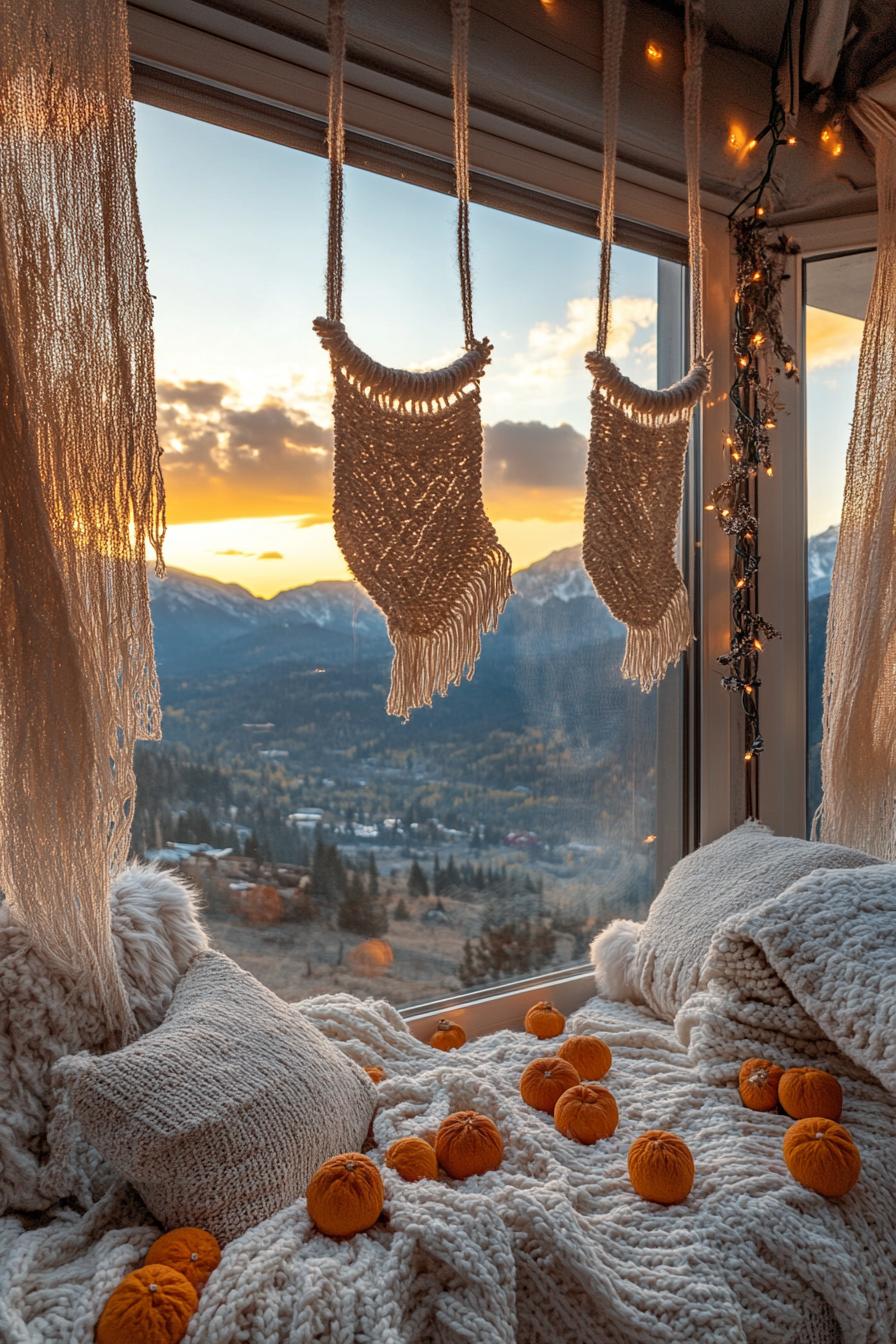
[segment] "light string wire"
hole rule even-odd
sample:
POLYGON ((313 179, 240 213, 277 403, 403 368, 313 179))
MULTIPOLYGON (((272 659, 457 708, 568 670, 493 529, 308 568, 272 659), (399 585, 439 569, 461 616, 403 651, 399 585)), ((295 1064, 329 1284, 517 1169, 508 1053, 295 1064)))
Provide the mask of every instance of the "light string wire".
POLYGON ((786 142, 787 114, 779 93, 778 73, 786 61, 792 67, 794 56, 792 38, 795 0, 790 2, 778 59, 772 78, 772 106, 767 124, 754 139, 756 144, 771 136, 762 178, 739 202, 729 217, 737 261, 734 319, 735 378, 729 393, 735 421, 724 442, 729 456, 729 477, 713 490, 706 510, 715 511, 720 526, 735 542, 731 575, 731 631, 728 651, 716 660, 727 673, 721 677, 723 689, 739 695, 744 716, 744 797, 746 817, 759 818, 759 758, 765 747, 759 717, 759 658, 767 642, 781 635, 761 614, 758 607, 760 558, 758 477, 761 469, 771 478, 773 471, 769 432, 775 428, 782 408, 774 386, 782 368, 771 363, 772 356, 781 361, 785 378, 799 379, 795 352, 784 338, 781 316, 781 288, 787 278, 787 259, 799 251, 798 245, 782 233, 774 242, 767 241, 766 194, 770 188, 778 148, 786 142))

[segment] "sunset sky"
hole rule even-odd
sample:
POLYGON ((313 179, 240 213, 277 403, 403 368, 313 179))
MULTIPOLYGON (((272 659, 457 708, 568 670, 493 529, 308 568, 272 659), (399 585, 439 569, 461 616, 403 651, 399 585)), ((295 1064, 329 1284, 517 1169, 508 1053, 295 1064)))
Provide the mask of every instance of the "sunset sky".
MULTIPOLYGON (((323 307, 327 164, 321 159, 138 104, 138 183, 155 307, 156 362, 169 522, 167 564, 243 585, 261 597, 317 579, 349 577, 331 532, 331 441, 329 366, 310 325, 323 307)), ((496 351, 481 388, 486 444, 484 479, 486 508, 517 569, 580 538, 589 378, 581 357, 593 344, 598 247, 595 241, 484 208, 472 207, 476 333, 490 337, 496 351)), ((346 324, 354 340, 382 363, 400 367, 438 367, 460 353, 461 324, 454 254, 455 203, 448 197, 349 168, 346 185, 346 324)), ((842 473, 861 323, 816 313, 808 327, 811 531, 818 531, 839 516, 842 473)), ((656 384, 656 261, 618 248, 614 253, 612 353, 629 376, 644 384, 656 384)))

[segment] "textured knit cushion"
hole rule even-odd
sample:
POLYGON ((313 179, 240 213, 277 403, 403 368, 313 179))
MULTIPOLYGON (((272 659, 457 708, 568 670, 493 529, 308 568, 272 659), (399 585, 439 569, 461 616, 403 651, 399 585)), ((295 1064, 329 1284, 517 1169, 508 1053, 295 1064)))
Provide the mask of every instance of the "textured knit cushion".
POLYGON ((61 1061, 55 1071, 86 1139, 138 1190, 152 1214, 164 1227, 199 1226, 226 1243, 301 1197, 316 1168, 329 1157, 361 1147, 374 1112, 376 1091, 366 1074, 296 1012, 223 955, 208 950, 198 955, 181 981, 163 1024, 140 1040, 112 1054, 96 1057, 81 1054, 61 1061))
POLYGON ((593 941, 591 952, 599 992, 609 998, 644 1003, 661 1019, 672 1022, 681 1006, 701 985, 701 972, 715 929, 724 918, 759 906, 814 870, 859 868, 883 862, 870 855, 847 848, 774 835, 767 827, 751 821, 686 857, 675 866, 652 904, 645 924, 617 919, 593 941))

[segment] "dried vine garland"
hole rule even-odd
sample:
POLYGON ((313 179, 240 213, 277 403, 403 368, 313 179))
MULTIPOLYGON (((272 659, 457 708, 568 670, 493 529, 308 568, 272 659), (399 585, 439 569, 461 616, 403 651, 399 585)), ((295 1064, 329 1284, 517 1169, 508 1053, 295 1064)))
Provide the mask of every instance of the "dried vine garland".
POLYGON ((729 454, 729 477, 713 490, 708 510, 714 510, 722 529, 735 540, 732 579, 732 630, 728 651, 716 660, 728 671, 721 681, 726 690, 740 695, 745 718, 744 754, 746 815, 757 816, 759 805, 758 757, 765 747, 759 723, 758 664, 765 642, 781 636, 758 610, 759 542, 758 478, 760 471, 773 475, 769 432, 775 428, 781 407, 774 382, 783 369, 786 379, 798 378, 795 352, 784 339, 781 323, 781 290, 789 258, 800 248, 784 234, 768 243, 762 206, 731 224, 738 264, 734 319, 735 380, 729 393, 735 422, 725 441, 729 454))

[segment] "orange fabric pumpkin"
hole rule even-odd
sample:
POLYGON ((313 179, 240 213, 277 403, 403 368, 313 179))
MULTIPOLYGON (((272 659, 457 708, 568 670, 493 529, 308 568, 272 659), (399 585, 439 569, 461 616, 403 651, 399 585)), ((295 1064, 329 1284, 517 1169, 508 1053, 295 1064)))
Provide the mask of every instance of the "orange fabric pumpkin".
POLYGON ((221 1260, 221 1249, 215 1237, 203 1229, 192 1227, 184 1227, 166 1233, 155 1241, 146 1254, 144 1265, 163 1264, 183 1274, 197 1291, 201 1291, 210 1276, 221 1260))
POLYGON ((755 1111, 771 1111, 777 1108, 779 1082, 784 1073, 783 1068, 766 1060, 755 1058, 745 1061, 741 1068, 739 1078, 739 1092, 744 1106, 755 1111))
POLYGON ((857 1147, 846 1129, 831 1119, 810 1117, 798 1121, 787 1130, 783 1142, 783 1155, 788 1169, 795 1180, 812 1191, 830 1198, 842 1197, 855 1186, 861 1172, 861 1159, 857 1147))
POLYGON ((374 1065, 375 1066, 364 1066, 364 1070, 375 1084, 379 1084, 387 1078, 387 1074, 382 1067, 374 1065))
POLYGON ((436 1136, 436 1153, 439 1163, 453 1179, 465 1179, 474 1175, 480 1175, 498 1168, 503 1158, 503 1141, 497 1128, 490 1118, 473 1111, 450 1114, 442 1123, 436 1136))
POLYGON ((180 1344, 198 1305, 197 1291, 183 1274, 162 1263, 145 1266, 127 1275, 109 1297, 97 1324, 95 1336, 96 1344, 180 1344))
POLYGON ((612 1063, 611 1051, 604 1041, 593 1035, 572 1036, 559 1047, 557 1055, 572 1065, 576 1070, 583 1082, 597 1082, 608 1072, 612 1063))
POLYGON ((526 1014, 524 1022, 525 1030, 541 1039, 548 1039, 558 1036, 563 1032, 565 1025, 565 1017, 548 1001, 542 1001, 532 1006, 526 1014))
POLYGON ((385 1155, 385 1165, 396 1171, 404 1181, 413 1182, 423 1179, 437 1180, 438 1176, 438 1164, 434 1148, 422 1138, 407 1137, 398 1140, 391 1145, 385 1155))
POLYGON ((674 1134, 659 1130, 650 1130, 634 1141, 628 1152, 628 1172, 634 1191, 644 1199, 664 1205, 677 1204, 686 1199, 692 1187, 695 1170, 693 1156, 684 1141, 674 1134))
POLYGON ((438 1050, 447 1051, 461 1047, 466 1041, 466 1033, 460 1025, 447 1019, 440 1019, 437 1025, 437 1030, 430 1039, 430 1045, 438 1050))
POLYGON ((309 1215, 322 1233, 335 1237, 349 1237, 366 1230, 374 1224, 382 1211, 384 1196, 382 1181, 378 1168, 370 1159, 359 1153, 345 1153, 324 1162, 312 1178, 307 1188, 306 1197, 309 1215))
POLYGON ((557 1101, 554 1111, 555 1127, 565 1137, 586 1146, 611 1136, 615 1131, 618 1124, 618 1109, 614 1098, 607 1088, 591 1083, 586 1083, 568 1088, 557 1101))
POLYGON ((579 1084, 581 1080, 575 1068, 568 1062, 558 1056, 535 1059, 525 1069, 520 1080, 519 1089, 524 1102, 536 1109, 552 1115, 559 1099, 566 1090, 579 1084))
POLYGON ((778 1099, 785 1112, 794 1119, 800 1120, 808 1118, 821 1117, 834 1121, 839 1120, 842 1112, 843 1095, 839 1082, 830 1074, 817 1068, 801 1067, 786 1070, 779 1082, 778 1099))

